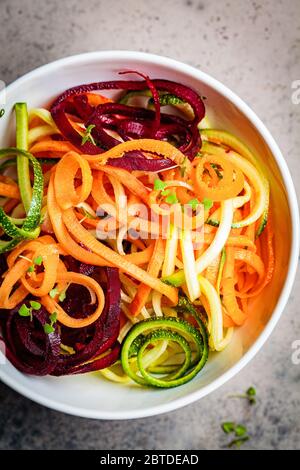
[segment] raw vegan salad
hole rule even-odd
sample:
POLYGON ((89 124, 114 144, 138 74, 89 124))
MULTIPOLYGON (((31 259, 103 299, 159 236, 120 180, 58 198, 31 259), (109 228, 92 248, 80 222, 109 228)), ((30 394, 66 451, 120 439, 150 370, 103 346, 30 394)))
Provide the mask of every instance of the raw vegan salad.
POLYGON ((202 98, 196 91, 182 84, 162 79, 151 79, 141 73, 129 71, 134 78, 80 85, 67 90, 55 99, 49 108, 27 109, 26 103, 15 103, 16 133, 15 147, 0 149, 0 206, 1 250, 0 327, 7 358, 21 372, 37 376, 50 375, 59 376, 99 371, 107 379, 117 382, 167 388, 184 384, 197 375, 206 364, 210 351, 221 351, 233 340, 234 329, 244 324, 251 313, 251 299, 262 294, 272 277, 274 267, 273 236, 269 204, 269 184, 256 158, 242 141, 225 131, 209 127, 202 98), (113 89, 115 99, 109 98, 113 89))

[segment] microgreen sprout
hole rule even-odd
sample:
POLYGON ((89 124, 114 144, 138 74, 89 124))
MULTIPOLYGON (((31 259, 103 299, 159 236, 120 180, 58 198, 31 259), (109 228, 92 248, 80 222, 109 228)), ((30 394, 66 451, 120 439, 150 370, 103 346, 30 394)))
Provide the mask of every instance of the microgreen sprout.
POLYGON ((33 260, 33 261, 35 265, 40 266, 41 266, 41 265, 43 261, 43 259, 41 255, 37 257, 33 260))
POLYGON ((166 183, 159 179, 155 179, 154 182, 154 190, 157 191, 161 191, 165 189, 166 187, 166 183))
POLYGON ((50 323, 45 323, 43 326, 44 331, 46 334, 50 334, 54 332, 55 330, 54 326, 52 326, 56 323, 57 319, 57 314, 58 313, 54 312, 49 316, 50 323))
POLYGON ((231 395, 231 398, 238 398, 247 399, 249 404, 252 405, 256 404, 256 394, 257 396, 256 389, 252 386, 247 389, 246 393, 242 394, 239 394, 231 395))
POLYGON ((26 304, 22 304, 18 311, 19 315, 23 317, 30 317, 31 322, 33 318, 32 311, 33 310, 38 310, 41 308, 41 304, 39 302, 35 301, 30 301, 30 306, 29 308, 26 304))
POLYGON ((230 448, 235 446, 239 448, 241 445, 250 439, 250 436, 246 433, 248 432, 246 426, 232 422, 222 422, 221 427, 224 432, 224 433, 229 434, 234 433, 235 437, 233 440, 229 442, 227 446, 230 448))
POLYGON ((204 210, 209 210, 213 205, 213 201, 211 199, 205 198, 202 201, 203 206, 204 204, 204 210))
POLYGON ((91 132, 95 126, 96 125, 92 124, 87 127, 83 136, 82 139, 81 145, 83 145, 87 142, 91 142, 94 145, 96 145, 95 141, 91 133, 91 132))

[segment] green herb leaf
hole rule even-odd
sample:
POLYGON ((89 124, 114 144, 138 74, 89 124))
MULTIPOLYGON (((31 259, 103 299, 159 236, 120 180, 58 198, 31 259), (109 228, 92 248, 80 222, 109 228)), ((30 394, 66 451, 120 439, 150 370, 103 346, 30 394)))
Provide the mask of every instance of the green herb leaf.
POLYGON ((239 448, 240 448, 241 445, 250 439, 250 437, 248 436, 244 436, 239 438, 238 438, 231 441, 228 445, 229 448, 231 448, 235 446, 239 448))
POLYGON ((247 432, 247 428, 243 425, 236 425, 235 429, 234 430, 235 434, 237 437, 241 437, 244 436, 247 432))
POLYGON ((165 189, 166 185, 166 183, 159 179, 155 179, 154 184, 154 190, 159 191, 161 191, 165 189))
POLYGON ((58 294, 58 290, 57 288, 53 288, 49 293, 49 295, 52 299, 56 297, 58 294))
POLYGON ((57 312, 53 312, 50 316, 49 318, 51 323, 51 325, 52 327, 55 322, 56 324, 57 319, 57 312))
POLYGON ((256 396, 256 389, 254 387, 250 387, 246 392, 247 395, 250 396, 256 396))
POLYGON ((223 422, 221 426, 223 430, 226 434, 228 434, 235 431, 236 426, 234 422, 223 422))
POLYGON ((32 312, 31 314, 31 309, 24 304, 23 304, 18 311, 19 315, 23 317, 27 317, 30 316, 31 318, 32 312))
POLYGON ((211 199, 205 198, 202 201, 203 206, 204 204, 204 209, 207 210, 209 210, 213 205, 213 201, 211 199))
POLYGON ((198 199, 196 198, 192 199, 188 202, 188 206, 189 205, 191 206, 193 211, 196 211, 197 207, 200 203, 198 199))
POLYGON ((59 301, 62 302, 65 300, 66 296, 66 289, 64 289, 59 295, 59 301))
POLYGON ((0 111, 0 118, 2 118, 3 117, 5 113, 5 109, 3 107, 0 111))
POLYGON ((40 266, 42 264, 43 260, 42 256, 41 255, 39 256, 36 258, 35 258, 33 262, 35 263, 33 264, 40 266))
POLYGON ((50 334, 54 332, 55 331, 52 325, 47 323, 46 322, 43 326, 44 331, 46 334, 50 334))
POLYGON ((39 310, 41 308, 41 304, 39 302, 35 301, 30 301, 30 304, 33 310, 39 310))
POLYGON ((96 145, 95 141, 92 135, 91 134, 92 129, 96 127, 94 126, 96 125, 92 124, 87 127, 83 136, 82 139, 81 145, 83 145, 87 142, 89 141, 94 145, 96 145))
POLYGON ((173 204, 178 203, 178 201, 177 197, 175 193, 170 193, 165 199, 165 201, 169 204, 173 204))
POLYGON ((34 272, 35 269, 33 265, 29 266, 29 268, 27 270, 27 272, 34 272))

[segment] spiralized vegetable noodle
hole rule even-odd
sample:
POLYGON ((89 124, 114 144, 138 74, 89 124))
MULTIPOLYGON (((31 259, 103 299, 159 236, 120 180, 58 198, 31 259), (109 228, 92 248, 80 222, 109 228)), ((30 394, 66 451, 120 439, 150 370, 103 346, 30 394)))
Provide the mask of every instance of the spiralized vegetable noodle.
POLYGON ((205 365, 211 351, 222 351, 234 338, 233 331, 246 323, 251 314, 250 299, 261 295, 272 278, 274 267, 273 233, 268 181, 256 158, 244 143, 228 132, 210 127, 199 130, 201 120, 208 121, 201 95, 185 85, 161 79, 153 80, 141 73, 132 71, 134 78, 82 85, 67 90, 55 99, 50 109, 38 108, 28 110, 25 103, 16 103, 16 147, 1 149, 0 195, 3 201, 0 208, 1 250, 0 323, 7 356, 16 369, 28 374, 57 376, 99 371, 105 379, 120 383, 165 388, 179 386, 193 379, 205 365), (105 96, 105 90, 124 90, 119 101, 113 101, 105 96))

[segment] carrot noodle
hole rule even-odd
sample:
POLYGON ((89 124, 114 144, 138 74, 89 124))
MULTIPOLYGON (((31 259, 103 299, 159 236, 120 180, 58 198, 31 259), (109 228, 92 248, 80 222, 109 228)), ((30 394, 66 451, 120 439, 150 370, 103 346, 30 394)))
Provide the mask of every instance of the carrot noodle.
POLYGON ((62 209, 66 209, 77 205, 85 201, 88 197, 92 188, 92 174, 88 163, 79 155, 74 152, 69 152, 61 159, 57 165, 55 173, 54 184, 57 200, 62 209), (80 169, 81 173, 81 186, 76 188, 75 187, 75 180, 77 173, 80 169), (68 178, 65 179, 66 172, 68 172, 68 178))
POLYGON ((79 284, 88 288, 95 293, 98 303, 96 310, 93 314, 86 318, 74 318, 67 314, 60 306, 55 299, 53 299, 48 295, 42 296, 41 301, 42 305, 44 305, 49 313, 53 312, 57 312, 57 318, 60 323, 71 328, 80 328, 85 327, 93 323, 98 319, 101 314, 103 310, 105 301, 103 291, 98 283, 93 279, 87 276, 76 273, 69 272, 62 274, 58 274, 57 278, 57 282, 61 281, 65 281, 71 283, 79 284))
POLYGON ((41 154, 45 154, 49 158, 56 158, 65 154, 69 151, 77 151, 72 144, 68 142, 60 141, 44 140, 36 143, 30 148, 30 152, 37 157, 41 154))
POLYGON ((166 142, 156 140, 148 139, 140 139, 138 140, 133 140, 122 143, 102 154, 94 156, 89 155, 85 155, 85 157, 89 162, 93 164, 98 168, 102 165, 106 164, 108 159, 117 158, 121 157, 125 152, 134 151, 138 150, 141 151, 150 152, 157 155, 161 155, 171 160, 175 163, 179 165, 186 164, 188 170, 190 166, 186 161, 186 157, 177 149, 173 146, 166 142))
MULTIPOLYGON (((28 110, 29 125, 26 131, 29 151, 34 162, 39 162, 43 174, 39 230, 30 239, 30 210, 24 205, 22 187, 10 168, 6 174, 5 167, 14 166, 14 162, 3 163, 0 178, 0 217, 2 257, 4 264, 0 289, 0 308, 21 316, 29 316, 30 328, 24 342, 39 354, 40 336, 30 338, 31 332, 44 317, 42 326, 49 336, 49 347, 52 333, 67 338, 61 345, 60 367, 46 372, 58 375, 102 369, 105 379, 124 384, 133 381, 166 387, 167 380, 176 383, 178 366, 190 341, 187 332, 196 330, 189 368, 190 372, 205 349, 205 327, 208 333, 207 345, 210 350, 221 351, 232 341, 235 329, 246 323, 251 314, 251 298, 264 298, 264 291, 272 279, 275 265, 274 234, 269 197, 269 184, 259 164, 249 149, 233 135, 221 130, 200 128, 201 139, 191 130, 203 111, 192 90, 187 95, 183 85, 174 88, 174 95, 169 91, 170 82, 149 79, 138 73, 145 81, 145 88, 124 88, 127 92, 118 104, 100 93, 95 84, 90 88, 67 92, 67 97, 56 103, 56 111, 39 108, 28 110), (134 338, 126 366, 124 349, 135 329, 148 324, 150 330, 134 338), (97 343, 97 333, 106 346, 95 348, 88 358, 81 351, 97 343), (161 112, 160 104, 176 107, 176 118, 161 112), (146 104, 141 109, 131 102, 135 95, 143 97, 146 104), (163 332, 151 326, 165 319, 168 325, 163 332), (63 369, 66 356, 72 358, 70 370, 63 369), (90 345, 81 345, 79 333, 85 335, 90 345), (202 334, 202 345, 197 354, 197 337, 202 334), (69 344, 67 340, 77 333, 79 339, 69 344), (110 311, 112 294, 118 303, 110 311), (86 303, 77 302, 77 290, 86 303), (179 339, 179 331, 183 323, 186 330, 179 339), (114 284, 109 284, 109 273, 113 273, 114 284), (6 251, 9 238, 14 242, 6 251), (65 106, 62 111, 59 104, 65 100, 65 106), (114 324, 108 315, 115 315, 114 324)), ((31 187, 34 173, 28 175, 31 187)), ((18 325, 18 335, 25 333, 18 325)))
POLYGON ((2 196, 14 199, 20 199, 20 194, 18 186, 15 182, 15 181, 10 178, 6 176, 0 175, 0 196, 2 196))

